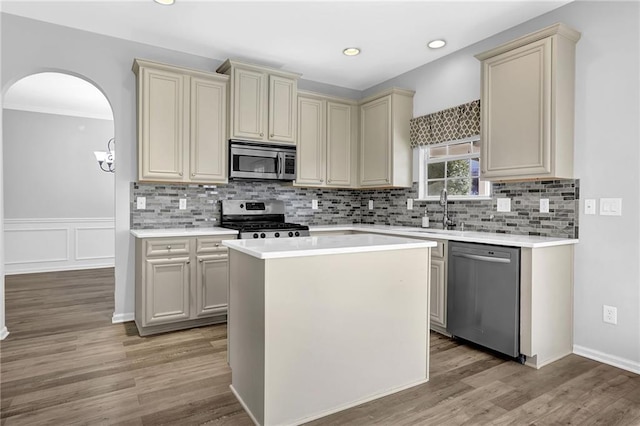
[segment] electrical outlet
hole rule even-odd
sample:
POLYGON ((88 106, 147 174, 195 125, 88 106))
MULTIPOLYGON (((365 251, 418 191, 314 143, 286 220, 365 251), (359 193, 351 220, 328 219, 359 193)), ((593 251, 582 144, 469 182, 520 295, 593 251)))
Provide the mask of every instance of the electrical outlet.
POLYGON ((187 207, 187 200, 185 199, 179 199, 179 209, 181 210, 185 210, 187 207))
POLYGON ((509 198, 497 198, 497 211, 500 212, 510 212, 511 210, 511 199, 509 198))
POLYGON ((407 199, 407 209, 409 210, 413 210, 413 199, 409 199, 411 198, 407 199))
POLYGON ((549 213, 549 199, 540 199, 539 210, 540 213, 549 213))
POLYGON ((142 210, 146 209, 146 197, 137 197, 136 202, 136 207, 138 210, 142 210))
POLYGON ((318 208, 318 201, 317 199, 313 199, 312 202, 312 208, 313 210, 317 210, 318 208))
POLYGON ((585 199, 584 204, 584 214, 587 215, 595 215, 596 213, 596 200, 594 199, 585 199))
POLYGON ((606 305, 603 305, 603 322, 608 323, 616 325, 617 323, 617 308, 615 307, 610 306, 606 305))
POLYGON ((374 206, 373 208, 373 200, 369 200, 368 203, 368 208, 369 210, 373 210, 374 206))

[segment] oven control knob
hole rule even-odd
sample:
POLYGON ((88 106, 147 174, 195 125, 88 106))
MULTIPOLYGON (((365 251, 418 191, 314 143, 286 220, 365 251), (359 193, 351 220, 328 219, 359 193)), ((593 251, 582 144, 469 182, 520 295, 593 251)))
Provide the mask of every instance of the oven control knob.
POLYGON ((244 204, 240 204, 240 208, 244 208, 244 204))
POLYGON ((260 236, 256 233, 254 233, 253 236, 253 238, 257 238, 260 236))
POLYGON ((266 237, 265 233, 261 233, 260 236, 261 238, 265 238, 266 237))
POLYGON ((289 237, 293 237, 293 232, 289 232, 288 235, 289 237))
POLYGON ((295 233, 296 238, 297 237, 301 235, 300 234, 297 230, 295 233))
POLYGON ((274 237, 278 238, 279 236, 280 238, 280 233, 276 232, 274 235, 274 237))

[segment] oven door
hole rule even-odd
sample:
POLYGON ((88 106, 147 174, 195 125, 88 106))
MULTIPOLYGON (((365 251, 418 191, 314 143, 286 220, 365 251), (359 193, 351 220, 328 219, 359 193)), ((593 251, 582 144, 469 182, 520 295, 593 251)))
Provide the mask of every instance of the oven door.
POLYGON ((267 148, 257 148, 231 145, 230 154, 230 178, 271 179, 281 179, 282 161, 278 151, 267 148))

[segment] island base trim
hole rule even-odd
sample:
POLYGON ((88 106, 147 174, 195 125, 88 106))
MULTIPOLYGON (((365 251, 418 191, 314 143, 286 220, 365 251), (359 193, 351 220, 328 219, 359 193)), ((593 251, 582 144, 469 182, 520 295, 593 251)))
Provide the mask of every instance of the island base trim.
MULTIPOLYGON (((296 420, 283 426, 294 426, 299 425, 328 416, 365 403, 394 394, 401 391, 427 383, 429 378, 419 381, 393 388, 383 392, 368 396, 364 398, 349 402, 343 405, 305 417, 296 420)), ((241 397, 231 384, 230 388, 232 392, 251 419, 257 426, 271 426, 266 423, 262 425, 258 422, 241 397)))

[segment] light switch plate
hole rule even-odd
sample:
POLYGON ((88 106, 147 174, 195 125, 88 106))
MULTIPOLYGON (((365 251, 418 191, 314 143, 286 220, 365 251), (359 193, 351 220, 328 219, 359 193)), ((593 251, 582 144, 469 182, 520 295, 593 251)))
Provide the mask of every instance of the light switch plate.
POLYGON ((313 210, 317 210, 318 208, 318 201, 317 199, 313 199, 312 202, 312 208, 313 210))
POLYGON ((413 210, 413 199, 409 199, 411 198, 407 199, 407 209, 409 210, 413 210))
POLYGON ((185 210, 187 207, 187 200, 185 199, 179 199, 179 209, 181 210, 185 210))
POLYGON ((369 200, 368 203, 368 208, 369 210, 373 210, 373 200, 369 200))
POLYGON ((141 210, 147 209, 146 208, 146 197, 137 197, 136 202, 136 209, 141 210))
POLYGON ((600 215, 621 216, 622 212, 622 198, 600 198, 600 215))
POLYGON ((540 213, 549 213, 549 199, 540 199, 539 210, 540 213))
POLYGON ((510 212, 511 210, 511 199, 509 198, 497 198, 497 211, 500 212, 510 212))
POLYGON ((596 200, 594 199, 585 199, 584 204, 584 214, 587 215, 596 215, 596 200))

